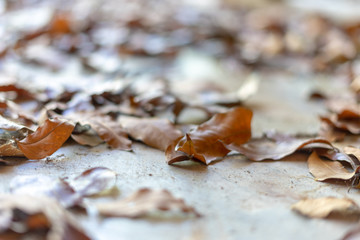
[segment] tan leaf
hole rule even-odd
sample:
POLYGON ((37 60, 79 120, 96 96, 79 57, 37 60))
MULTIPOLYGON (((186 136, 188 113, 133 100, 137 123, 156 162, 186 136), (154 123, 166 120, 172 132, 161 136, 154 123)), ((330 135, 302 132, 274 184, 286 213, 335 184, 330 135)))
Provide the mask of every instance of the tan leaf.
POLYGON ((44 196, 56 199, 63 206, 68 208, 74 206, 79 205, 84 197, 102 193, 111 189, 115 186, 116 180, 116 173, 108 168, 102 167, 95 167, 97 168, 92 168, 85 171, 78 176, 70 180, 56 179, 43 175, 24 175, 18 176, 11 180, 10 185, 10 193, 35 196, 44 196))
POLYGON ((300 201, 292 206, 293 210, 305 216, 312 218, 325 218, 333 214, 338 214, 347 216, 358 215, 360 214, 360 208, 355 202, 350 199, 344 198, 324 197, 326 198, 309 199, 305 199, 300 201))
POLYGON ((97 194, 107 191, 114 187, 116 183, 116 173, 110 169, 103 167, 95 167, 85 171, 75 178, 69 181, 70 186, 75 190, 75 192, 83 197, 91 196, 97 194))
POLYGON ((352 155, 358 159, 360 162, 360 148, 352 147, 353 146, 348 146, 344 148, 344 153, 349 154, 347 155, 352 155))
POLYGON ((90 125, 84 125, 84 126, 78 123, 77 123, 71 135, 71 138, 81 145, 87 145, 93 147, 94 147, 104 142, 99 136, 91 127, 90 125))
POLYGON ((67 239, 90 240, 90 237, 85 234, 74 217, 53 200, 45 197, 38 197, 23 195, 0 195, 0 239, 22 239, 29 234, 35 237, 34 239, 67 239))
POLYGON ((139 140, 152 147, 165 151, 170 144, 177 139, 182 136, 182 133, 178 130, 175 127, 171 122, 165 119, 149 118, 122 117, 118 118, 120 123, 132 138, 139 140))
POLYGON ((52 154, 62 146, 63 144, 69 137, 74 128, 73 124, 67 121, 57 119, 49 120, 49 119, 33 133, 28 136, 22 140, 17 142, 17 145, 27 158, 32 159, 41 159, 52 154))
POLYGON ((190 214, 199 215, 193 208, 186 205, 182 199, 178 199, 172 196, 172 194, 166 190, 153 190, 145 188, 137 191, 130 196, 124 199, 112 202, 98 204, 97 207, 98 210, 101 215, 111 217, 116 217, 137 218, 149 216, 149 214, 156 212, 180 212, 190 214))
POLYGON ((268 135, 264 137, 250 140, 249 142, 242 145, 237 145, 231 144, 227 145, 228 148, 243 154, 251 160, 258 161, 267 160, 265 159, 277 160, 281 159, 307 146, 316 146, 321 145, 325 148, 333 148, 330 142, 324 139, 318 138, 297 138, 286 135, 277 134, 273 136, 268 135))
POLYGON ((178 158, 179 154, 178 151, 186 154, 188 159, 192 159, 207 164, 211 163, 213 161, 226 156, 229 151, 225 145, 227 146, 231 144, 234 146, 239 146, 249 140, 251 136, 251 125, 252 113, 250 110, 240 107, 236 107, 227 112, 214 115, 210 120, 200 125, 195 129, 187 134, 177 142, 174 149, 171 147, 175 144, 170 145, 166 151, 166 155, 168 164, 171 164, 175 162, 184 160, 184 157, 178 158))
POLYGON ((358 172, 359 168, 352 172, 350 172, 344 168, 344 167, 340 162, 331 160, 323 160, 319 157, 315 151, 309 156, 308 161, 308 165, 310 173, 314 176, 317 181, 322 181, 330 179, 334 179, 349 180, 353 178, 357 172, 358 172))

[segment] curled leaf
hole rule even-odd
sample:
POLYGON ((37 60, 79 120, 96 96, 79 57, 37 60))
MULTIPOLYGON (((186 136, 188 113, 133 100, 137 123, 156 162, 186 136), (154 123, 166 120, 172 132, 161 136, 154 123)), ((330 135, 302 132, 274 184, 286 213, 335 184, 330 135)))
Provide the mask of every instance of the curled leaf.
POLYGON ((226 156, 229 151, 227 147, 228 145, 239 146, 249 140, 251 136, 251 126, 252 112, 246 108, 236 107, 224 113, 220 113, 215 115, 209 120, 188 133, 182 138, 176 141, 176 146, 174 143, 170 145, 166 151, 167 162, 170 164, 186 159, 183 157, 179 158, 178 155, 186 155, 188 159, 192 159, 207 164, 211 163, 213 161, 226 156))
POLYGON ((360 215, 360 208, 355 202, 350 199, 346 198, 340 198, 342 199, 331 197, 324 197, 326 198, 310 199, 305 199, 300 201, 292 206, 293 210, 305 216, 312 218, 324 218, 328 217, 332 214, 338 214, 347 216, 360 215))
POLYGON ((359 168, 351 172, 348 171, 340 162, 331 160, 322 160, 315 151, 309 156, 308 161, 308 165, 310 173, 314 176, 317 181, 324 181, 330 179, 350 180, 351 179, 355 177, 355 175, 359 170, 359 168))
POLYGON ((153 190, 145 188, 137 191, 130 196, 124 199, 112 202, 104 203, 99 203, 97 206, 99 213, 104 216, 113 217, 139 218, 149 216, 151 213, 160 211, 161 212, 178 212, 200 216, 195 210, 195 209, 186 205, 182 199, 178 199, 172 196, 172 194, 166 190, 153 190))
POLYGON ((330 149, 333 148, 330 142, 324 139, 318 138, 297 138, 285 135, 278 134, 273 136, 267 136, 260 138, 250 140, 249 142, 242 145, 237 145, 231 144, 227 145, 228 148, 243 154, 251 160, 256 161, 260 161, 268 159, 277 160, 281 159, 307 146, 319 146, 320 143, 322 147, 330 149))
POLYGON ((52 154, 60 148, 63 144, 69 137, 75 126, 70 122, 57 119, 52 119, 54 120, 47 119, 43 125, 38 128, 35 132, 29 135, 22 140, 17 142, 17 145, 27 158, 32 159, 41 159, 52 154))

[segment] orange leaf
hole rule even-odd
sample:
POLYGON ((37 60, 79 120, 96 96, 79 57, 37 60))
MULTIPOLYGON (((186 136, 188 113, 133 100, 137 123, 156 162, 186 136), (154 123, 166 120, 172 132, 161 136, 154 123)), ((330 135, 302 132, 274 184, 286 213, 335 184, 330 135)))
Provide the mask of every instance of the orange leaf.
POLYGON ((251 125, 252 113, 250 110, 240 107, 236 107, 227 112, 214 115, 210 120, 202 124, 179 140, 177 140, 176 146, 173 144, 167 149, 166 154, 168 164, 184 160, 183 154, 179 154, 179 152, 184 153, 187 157, 187 159, 192 159, 207 164, 212 162, 227 155, 229 151, 225 145, 232 144, 236 146, 240 145, 248 141, 251 136, 251 125), (175 149, 172 149, 171 146, 175 146, 175 149))
POLYGON ((36 131, 28 136, 22 140, 17 142, 17 145, 27 158, 32 159, 41 159, 52 154, 62 146, 64 142, 68 139, 74 129, 74 125, 66 121, 55 119, 51 120, 47 119, 43 125, 39 127, 36 131))

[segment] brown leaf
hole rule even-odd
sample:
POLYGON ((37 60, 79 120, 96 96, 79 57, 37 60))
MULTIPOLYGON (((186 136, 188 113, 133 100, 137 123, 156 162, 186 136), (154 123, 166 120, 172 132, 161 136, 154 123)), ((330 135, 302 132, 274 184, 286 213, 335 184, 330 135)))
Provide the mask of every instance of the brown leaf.
POLYGON ((347 119, 341 120, 336 116, 338 115, 331 115, 327 117, 324 116, 320 117, 321 121, 322 121, 327 124, 336 128, 337 129, 344 130, 349 132, 353 134, 360 134, 360 117, 358 120, 357 118, 351 119, 347 119))
POLYGON ((268 159, 277 160, 281 159, 307 146, 314 146, 323 145, 324 148, 333 148, 330 142, 324 139, 318 138, 297 138, 285 135, 276 134, 277 136, 268 135, 264 137, 250 140, 249 142, 242 145, 235 146, 234 144, 227 145, 228 148, 243 154, 251 160, 256 161, 260 161, 268 159))
POLYGON ((124 199, 112 202, 105 203, 101 203, 97 205, 97 209, 101 215, 111 217, 115 217, 138 218, 145 217, 154 212, 178 212, 197 215, 195 216, 200 216, 195 210, 195 209, 186 205, 182 199, 178 199, 173 197, 171 193, 166 190, 153 190, 144 188, 135 192, 135 193, 124 199))
POLYGON ((82 125, 78 123, 75 126, 75 127, 72 134, 71 133, 71 138, 81 145, 87 145, 93 147, 98 145, 104 142, 99 136, 91 127, 90 125, 82 125))
POLYGON ((324 197, 326 198, 310 199, 305 199, 300 201, 292 206, 293 210, 305 216, 312 218, 325 218, 333 214, 338 214, 347 216, 360 215, 360 208, 355 202, 350 199, 344 198, 324 197))
POLYGON ((110 169, 103 167, 95 167, 85 171, 80 175, 73 179, 69 181, 70 186, 75 190, 75 192, 83 197, 91 196, 97 194, 107 191, 114 187, 116 182, 116 173, 110 169))
POLYGON ((225 113, 220 113, 215 115, 208 121, 200 125, 195 129, 176 142, 178 142, 173 149, 174 143, 166 150, 166 154, 168 165, 185 159, 183 157, 179 158, 178 156, 186 153, 187 159, 192 159, 207 164, 211 163, 213 161, 226 156, 229 151, 226 146, 232 145, 235 146, 239 146, 249 140, 251 136, 251 125, 252 113, 250 110, 240 107, 236 107, 225 113))
POLYGON ((354 178, 356 173, 358 172, 360 168, 359 167, 355 170, 352 172, 350 172, 344 168, 344 167, 340 162, 331 160, 323 160, 319 157, 315 151, 309 156, 308 161, 308 165, 310 173, 314 176, 317 181, 324 181, 330 179, 350 180, 350 179, 354 178))
POLYGON ((23 157, 24 155, 21 150, 17 147, 16 142, 16 140, 20 140, 24 138, 30 133, 32 133, 32 130, 24 126, 4 118, 0 115, 0 156, 19 157, 23 157))
POLYGON ((149 118, 122 117, 118 118, 120 123, 132 138, 139 140, 152 147, 165 151, 170 144, 177 139, 182 136, 182 133, 178 130, 175 127, 171 122, 165 119, 149 118))
POLYGON ((90 238, 80 227, 77 220, 69 213, 53 200, 45 197, 38 197, 23 195, 0 195, 0 239, 22 239, 28 234, 33 234, 37 237, 33 239, 67 239, 90 240, 90 238))
POLYGON ((17 142, 17 145, 27 158, 32 159, 41 159, 52 154, 62 146, 63 144, 69 137, 74 128, 73 124, 67 121, 56 119, 51 120, 47 119, 43 125, 39 127, 36 131, 28 136, 22 140, 17 142))

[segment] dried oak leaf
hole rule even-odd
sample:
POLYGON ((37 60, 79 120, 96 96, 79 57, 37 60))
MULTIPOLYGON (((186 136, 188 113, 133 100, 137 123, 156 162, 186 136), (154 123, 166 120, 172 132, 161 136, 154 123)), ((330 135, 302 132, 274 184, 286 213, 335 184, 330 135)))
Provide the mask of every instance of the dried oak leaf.
POLYGON ((317 181, 324 181, 330 179, 350 180, 357 177, 356 175, 359 171, 360 169, 359 165, 354 171, 350 172, 338 161, 329 160, 325 160, 321 159, 315 151, 309 156, 308 161, 308 165, 310 173, 314 176, 317 181))
POLYGON ((90 238, 80 227, 77 220, 68 212, 64 209, 54 200, 44 197, 38 197, 23 195, 0 195, 0 239, 23 239, 27 236, 32 236, 36 239, 67 240, 90 240, 90 238))
POLYGON ((41 159, 52 154, 59 149, 68 138, 71 134, 74 128, 74 124, 64 120, 56 119, 47 119, 44 124, 37 129, 34 133, 30 134, 25 138, 20 141, 17 141, 17 145, 27 158, 32 159, 41 159))
POLYGON ((339 119, 339 117, 335 114, 333 114, 329 116, 322 116, 320 117, 321 121, 335 128, 336 129, 344 130, 356 135, 359 134, 360 134, 360 118, 346 119, 339 119))
POLYGON ((265 137, 253 139, 246 143, 242 145, 238 145, 230 144, 226 146, 231 150, 233 150, 243 154, 251 160, 256 161, 260 161, 268 159, 274 160, 278 160, 283 158, 305 147, 314 146, 320 146, 325 148, 332 149, 333 148, 330 142, 324 139, 318 138, 296 138, 291 136, 278 134, 273 135, 269 135, 263 136, 265 137))
POLYGON ((165 151, 168 146, 177 139, 182 136, 181 131, 177 130, 173 124, 169 120, 165 119, 149 118, 145 118, 125 117, 119 117, 119 122, 128 134, 134 139, 139 140, 143 142, 149 146, 156 148, 160 150, 165 151))
POLYGON ((55 199, 63 206, 67 208, 79 205, 81 204, 83 198, 108 191, 114 187, 116 182, 116 173, 108 168, 102 167, 95 167, 85 171, 78 176, 70 180, 60 179, 54 179, 45 175, 19 176, 15 177, 10 183, 10 193, 36 196, 44 196, 55 199))
POLYGON ((193 214, 196 216, 200 216, 195 210, 195 209, 186 205, 182 199, 178 199, 172 196, 172 194, 166 190, 153 190, 144 188, 137 191, 128 197, 124 199, 112 202, 104 203, 100 203, 96 206, 98 211, 102 216, 113 217, 140 218, 150 216, 150 214, 157 212, 177 212, 189 214, 193 214))
POLYGON ((300 201, 292 206, 292 210, 293 210, 301 214, 310 218, 324 218, 328 217, 332 214, 339 214, 345 216, 349 216, 360 215, 360 208, 355 202, 350 199, 346 198, 340 198, 342 199, 331 197, 324 197, 326 198, 309 199, 305 199, 300 201))
POLYGON ((188 133, 183 137, 175 141, 167 148, 166 153, 167 163, 171 164, 189 159, 199 161, 205 164, 209 164, 213 161, 223 157, 227 155, 229 151, 228 146, 239 146, 249 140, 251 136, 251 127, 252 111, 242 107, 236 107, 224 113, 219 113, 215 115, 209 120, 188 133))

